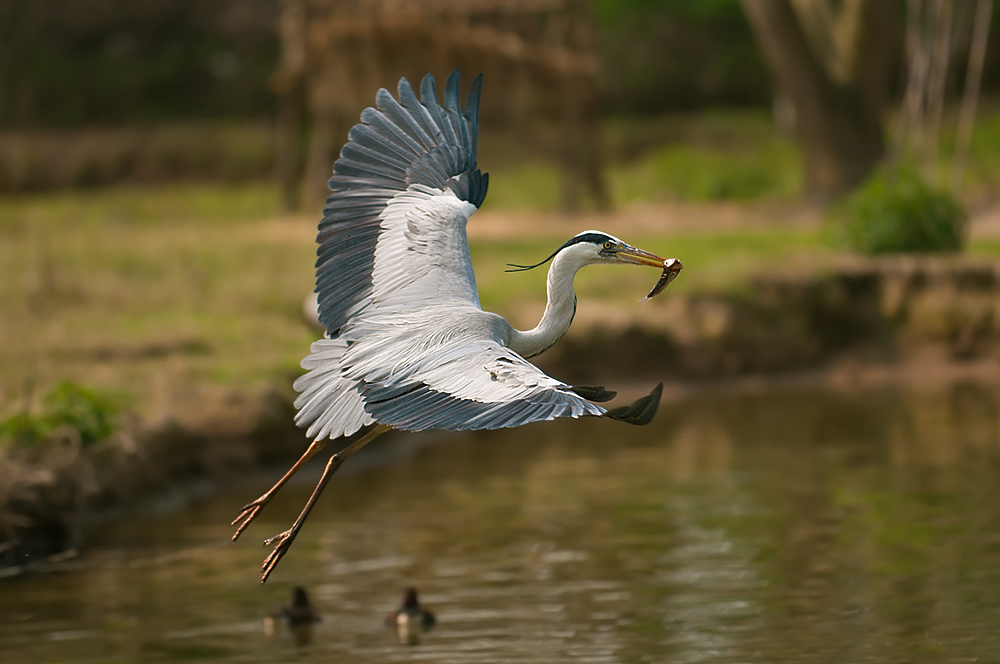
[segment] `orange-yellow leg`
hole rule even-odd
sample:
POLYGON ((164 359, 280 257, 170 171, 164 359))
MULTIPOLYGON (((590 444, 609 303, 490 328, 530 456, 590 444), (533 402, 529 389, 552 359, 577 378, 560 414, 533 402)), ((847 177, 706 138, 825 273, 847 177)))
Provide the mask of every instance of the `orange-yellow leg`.
MULTIPOLYGON (((264 546, 275 546, 265 560, 261 568, 262 574, 261 583, 265 582, 270 574, 288 550, 325 487, 333 475, 343 463, 348 458, 380 435, 392 428, 384 425, 377 425, 358 440, 343 450, 331 456, 318 483, 302 511, 293 524, 289 529, 264 541, 264 546)), ((285 476, 269 493, 274 492, 286 479, 289 475, 285 476)), ((303 462, 301 458, 296 466, 303 462)), ((290 474, 297 468, 293 467, 290 474)), ((255 505, 251 503, 248 507, 255 505)), ((265 494, 262 498, 269 495, 265 494)))
POLYGON ((280 489, 304 464, 329 443, 329 439, 312 442, 305 452, 277 483, 260 497, 243 507, 239 516, 230 523, 238 528, 232 537, 232 541, 236 541, 244 530, 256 517, 261 509, 270 502, 273 497, 280 489))

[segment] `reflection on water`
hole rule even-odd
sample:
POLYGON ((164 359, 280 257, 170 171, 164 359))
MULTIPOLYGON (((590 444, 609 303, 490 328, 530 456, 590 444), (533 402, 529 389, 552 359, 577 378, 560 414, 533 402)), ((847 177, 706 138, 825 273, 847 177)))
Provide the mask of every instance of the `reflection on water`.
MULTIPOLYGON (((0 587, 0 649, 6 661, 336 661, 715 662, 994 661, 1000 650, 1000 404, 995 388, 966 383, 932 392, 869 391, 861 394, 803 390, 699 396, 664 408, 651 427, 635 428, 604 421, 546 423, 510 431, 444 437, 404 462, 336 476, 295 545, 265 587, 257 584, 262 539, 288 527, 309 494, 310 482, 288 487, 236 545, 229 544, 229 520, 274 477, 165 517, 137 519, 110 527, 76 570, 6 581, 0 587), (265 638, 261 618, 283 603, 294 585, 305 585, 324 620, 315 625, 311 646, 297 650, 290 638, 265 638), (416 585, 439 624, 416 648, 402 646, 382 621, 408 585, 416 585)), ((401 435, 390 446, 429 440, 401 435)))

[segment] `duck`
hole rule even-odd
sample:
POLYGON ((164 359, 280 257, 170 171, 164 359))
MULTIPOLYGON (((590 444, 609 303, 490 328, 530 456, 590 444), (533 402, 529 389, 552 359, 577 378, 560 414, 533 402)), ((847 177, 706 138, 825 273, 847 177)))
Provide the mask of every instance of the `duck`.
POLYGON ((276 635, 279 623, 284 623, 285 627, 293 637, 297 645, 302 646, 307 645, 311 642, 312 626, 316 623, 321 621, 321 616, 311 604, 305 589, 300 586, 293 588, 289 604, 273 612, 264 618, 264 631, 267 636, 272 637, 276 635))
POLYGON ((432 630, 436 624, 436 619, 433 613, 425 609, 419 604, 417 589, 410 587, 405 590, 402 603, 400 607, 386 616, 385 623, 387 627, 395 627, 400 641, 403 645, 416 645, 420 643, 420 638, 423 633, 432 630))

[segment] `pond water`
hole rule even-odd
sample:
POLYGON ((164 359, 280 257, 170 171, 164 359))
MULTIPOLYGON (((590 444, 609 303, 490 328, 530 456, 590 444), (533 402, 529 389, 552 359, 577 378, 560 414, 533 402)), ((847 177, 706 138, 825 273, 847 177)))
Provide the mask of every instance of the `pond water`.
POLYGON ((641 429, 610 421, 571 421, 537 424, 517 430, 446 436, 394 434, 381 439, 334 478, 295 544, 266 585, 260 586, 261 540, 286 528, 304 504, 322 463, 281 493, 236 545, 229 542, 231 518, 281 474, 281 469, 161 515, 147 513, 105 526, 84 556, 62 571, 0 581, 0 660, 7 662, 307 661, 380 662, 1000 662, 1000 398, 995 387, 969 383, 920 392, 884 388, 861 392, 795 388, 703 394, 663 406, 654 424, 641 429), (284 604, 293 585, 305 586, 323 617, 305 647, 285 635, 267 638, 260 617, 284 604), (409 584, 420 589, 422 602, 437 613, 438 626, 415 647, 401 645, 382 622, 409 584))

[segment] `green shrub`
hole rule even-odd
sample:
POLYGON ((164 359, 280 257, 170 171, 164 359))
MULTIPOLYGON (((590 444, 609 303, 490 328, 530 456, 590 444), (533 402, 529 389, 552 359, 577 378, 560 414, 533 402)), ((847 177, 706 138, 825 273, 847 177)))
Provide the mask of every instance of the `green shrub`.
POLYGON ((843 241, 850 249, 869 254, 909 252, 955 251, 962 248, 964 234, 965 214, 960 204, 950 193, 932 188, 914 169, 902 167, 877 172, 857 191, 847 199, 840 212, 843 241))
POLYGON ((87 446, 108 438, 115 430, 119 408, 112 398, 68 381, 63 381, 44 397, 41 414, 35 415, 24 412, 16 414, 0 423, 0 439, 20 444, 36 444, 46 442, 68 429, 76 432, 82 445, 87 446))
POLYGON ((48 438, 51 432, 46 422, 42 422, 42 418, 33 416, 25 412, 19 412, 0 423, 0 441, 20 443, 36 443, 48 438))

